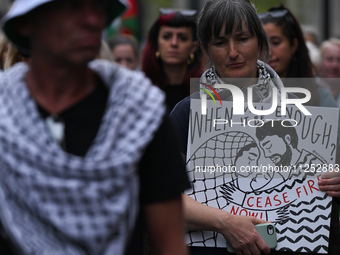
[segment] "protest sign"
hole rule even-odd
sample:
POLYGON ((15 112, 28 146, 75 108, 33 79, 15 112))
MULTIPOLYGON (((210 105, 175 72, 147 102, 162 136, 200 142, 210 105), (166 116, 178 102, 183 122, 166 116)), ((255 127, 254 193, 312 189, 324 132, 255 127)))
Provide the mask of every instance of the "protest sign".
MULTIPOLYGON (((212 100, 207 100, 207 108, 206 115, 201 115, 201 100, 192 98, 191 102, 187 160, 190 177, 194 187, 186 194, 203 204, 225 210, 233 214, 251 216, 274 222, 276 226, 278 244, 275 250, 298 252, 315 252, 323 254, 327 253, 329 237, 332 199, 326 193, 319 190, 317 182, 321 175, 328 171, 338 171, 335 161, 337 138, 338 108, 305 107, 312 115, 305 115, 296 105, 286 106, 286 115, 282 116, 280 106, 270 115, 255 115, 245 106, 243 115, 234 115, 232 102, 223 101, 223 105, 215 105, 212 100)), ((187 236, 188 244, 196 246, 226 247, 226 241, 221 234, 210 231, 190 231, 187 236)), ((254 107, 259 110, 269 109, 272 105, 255 103, 254 107)))

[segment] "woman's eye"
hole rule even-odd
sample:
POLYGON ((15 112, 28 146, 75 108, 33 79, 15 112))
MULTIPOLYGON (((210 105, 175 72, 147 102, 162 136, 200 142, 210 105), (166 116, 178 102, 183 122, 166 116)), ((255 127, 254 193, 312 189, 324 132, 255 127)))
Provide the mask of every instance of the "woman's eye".
POLYGON ((239 39, 241 42, 244 42, 248 40, 248 37, 243 37, 239 39))
POLYGON ((270 41, 270 44, 274 46, 277 46, 281 44, 281 41, 270 41))
POLYGON ((183 41, 187 41, 188 39, 188 37, 184 36, 179 36, 179 39, 183 41))
POLYGON ((216 46, 223 46, 225 44, 224 41, 218 41, 213 44, 216 46))
POLYGON ((170 39, 171 35, 167 34, 164 34, 162 37, 164 38, 162 39, 166 39, 164 40, 170 39))

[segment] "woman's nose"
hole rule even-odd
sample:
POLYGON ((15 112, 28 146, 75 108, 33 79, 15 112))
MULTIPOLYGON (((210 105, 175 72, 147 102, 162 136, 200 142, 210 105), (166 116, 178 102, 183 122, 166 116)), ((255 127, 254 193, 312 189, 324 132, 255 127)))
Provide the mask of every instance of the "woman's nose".
POLYGON ((174 35, 171 39, 171 45, 176 46, 177 46, 178 42, 178 40, 177 36, 174 35))
POLYGON ((238 57, 239 53, 238 52, 237 44, 233 42, 230 43, 229 53, 229 57, 234 59, 238 57))

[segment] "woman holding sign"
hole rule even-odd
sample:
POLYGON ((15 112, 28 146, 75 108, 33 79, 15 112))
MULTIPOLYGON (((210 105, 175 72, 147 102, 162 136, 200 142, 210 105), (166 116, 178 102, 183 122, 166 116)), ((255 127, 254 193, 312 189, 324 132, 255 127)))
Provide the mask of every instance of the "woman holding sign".
MULTIPOLYGON (((209 86, 226 83, 225 78, 248 78, 237 84, 244 92, 250 85, 254 92, 253 102, 271 102, 273 98, 272 88, 277 88, 279 96, 283 85, 277 74, 264 62, 268 57, 269 48, 266 35, 253 4, 248 0, 208 0, 198 15, 197 30, 198 40, 201 46, 210 58, 211 66, 202 76, 200 82, 209 86)), ((213 231, 222 235, 225 239, 234 249, 237 254, 270 254, 270 249, 255 229, 256 224, 266 223, 264 221, 253 217, 234 215, 228 212, 202 204, 187 195, 183 195, 184 199, 185 217, 187 228, 192 230, 213 231)), ((180 150, 186 156, 187 147, 190 107, 190 98, 186 98, 176 105, 171 114, 172 119, 177 129, 180 140, 180 150)), ((190 248, 191 254, 227 254, 226 248, 217 248, 216 238, 204 239, 203 231, 200 239, 190 238, 191 247, 190 248), (196 247, 197 242, 204 247, 196 247)), ((225 94, 223 100, 232 100, 231 95, 225 94)))
MULTIPOLYGON (((249 86, 253 87, 256 102, 271 102, 272 98, 271 90, 275 86, 279 92, 283 85, 278 78, 275 83, 271 79, 279 76, 267 65, 259 59, 267 60, 269 48, 266 36, 253 4, 247 0, 215 0, 206 2, 198 17, 197 28, 198 41, 209 57, 212 65, 201 77, 201 82, 213 86, 217 83, 225 83, 221 78, 249 78, 239 85, 243 91, 249 86)), ((256 224, 265 223, 265 221, 253 217, 234 215, 222 210, 206 206, 184 194, 185 216, 188 229, 203 230, 211 230, 222 234, 238 254, 251 254, 270 253, 270 249, 255 229, 256 224)), ((182 153, 186 156, 186 144, 188 132, 188 122, 190 106, 190 98, 186 98, 175 107, 171 116, 177 127, 180 139, 182 153)), ((208 247, 191 247, 191 254, 226 254, 226 248, 208 247)))

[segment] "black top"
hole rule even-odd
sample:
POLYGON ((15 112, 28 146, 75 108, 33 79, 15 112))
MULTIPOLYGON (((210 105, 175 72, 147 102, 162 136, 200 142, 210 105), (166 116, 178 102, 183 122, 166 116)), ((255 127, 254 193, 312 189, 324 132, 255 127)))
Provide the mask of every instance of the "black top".
POLYGON ((189 127, 190 105, 190 96, 189 96, 182 100, 175 106, 170 114, 170 118, 174 124, 176 128, 180 152, 183 153, 186 157, 188 137, 189 127))
POLYGON ((189 95, 187 90, 184 85, 185 84, 180 84, 176 85, 165 85, 164 90, 164 91, 166 94, 166 104, 169 111, 169 112, 173 109, 176 104, 189 95))
MULTIPOLYGON (((53 116, 55 120, 63 122, 65 126, 64 134, 63 149, 71 154, 84 157, 96 135, 100 126, 102 117, 105 111, 107 99, 108 99, 108 91, 104 84, 98 79, 98 84, 92 93, 87 96, 79 102, 58 114, 53 116)), ((37 106, 38 110, 42 118, 46 119, 48 117, 52 115, 38 104, 37 106)))

